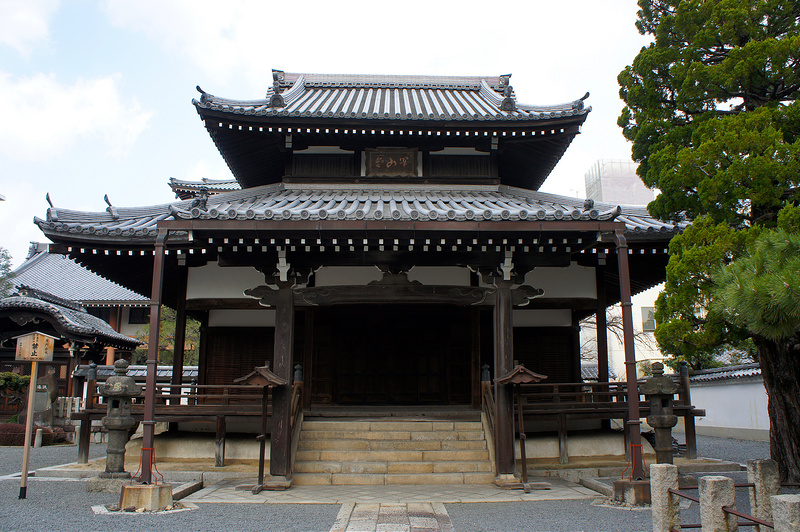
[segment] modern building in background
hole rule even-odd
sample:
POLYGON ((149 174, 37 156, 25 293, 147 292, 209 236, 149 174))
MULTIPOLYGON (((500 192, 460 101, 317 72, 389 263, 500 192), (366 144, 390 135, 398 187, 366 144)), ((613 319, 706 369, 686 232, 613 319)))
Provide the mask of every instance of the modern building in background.
POLYGON ((586 197, 599 202, 632 205, 648 205, 655 197, 654 191, 646 187, 636 173, 638 165, 633 161, 602 159, 596 162, 585 174, 586 197))
MULTIPOLYGON (((645 215, 644 209, 656 196, 655 192, 645 186, 636 172, 638 164, 630 160, 600 159, 593 164, 585 174, 586 197, 602 203, 642 206, 645 215)), ((663 358, 653 334, 655 327, 655 300, 663 288, 662 284, 636 295, 632 300, 633 306, 634 327, 636 334, 636 352, 637 360, 642 362, 639 368, 640 373, 646 361, 655 361, 663 358)), ((609 334, 609 363, 614 372, 619 375, 624 375, 624 347, 615 334, 609 334)), ((619 314, 619 306, 614 306, 608 312, 619 314)))

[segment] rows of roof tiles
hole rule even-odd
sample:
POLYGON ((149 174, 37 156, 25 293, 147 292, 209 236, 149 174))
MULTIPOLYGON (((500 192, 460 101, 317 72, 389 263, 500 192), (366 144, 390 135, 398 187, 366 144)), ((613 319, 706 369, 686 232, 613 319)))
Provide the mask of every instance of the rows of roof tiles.
POLYGON ((277 184, 217 194, 203 200, 187 200, 164 205, 136 208, 118 208, 111 212, 90 213, 49 208, 47 221, 37 218, 36 222, 45 233, 58 232, 104 237, 151 238, 156 234, 158 221, 170 219, 268 220, 373 220, 424 221, 508 221, 541 220, 545 221, 592 220, 622 220, 631 232, 650 234, 677 232, 682 226, 658 221, 649 216, 644 208, 628 207, 624 209, 610 204, 600 204, 587 208, 576 199, 504 186, 469 186, 441 188, 426 186, 411 188, 383 186, 340 187, 335 190, 325 187, 277 184))
POLYGON ((216 110, 239 114, 263 116, 334 118, 341 119, 445 120, 466 121, 534 121, 587 114, 591 108, 585 108, 582 99, 562 104, 537 106, 518 104, 514 98, 499 93, 483 79, 477 84, 456 84, 421 82, 400 77, 394 82, 377 83, 373 80, 360 83, 356 80, 336 82, 307 81, 305 75, 299 75, 289 89, 277 94, 273 88, 269 90, 265 99, 245 101, 222 98, 203 92, 200 101, 193 101, 198 108, 216 110))
POLYGON ((68 300, 75 301, 85 304, 101 304, 105 302, 140 304, 149 302, 149 298, 123 287, 88 270, 64 255, 49 252, 46 245, 38 245, 35 253, 27 258, 25 262, 14 271, 13 283, 17 286, 32 287, 68 300))
POLYGON ((696 383, 739 379, 753 377, 757 377, 761 375, 761 369, 759 363, 750 363, 746 364, 696 371, 690 374, 690 381, 696 383))
POLYGON ((57 304, 34 297, 20 296, 12 296, 0 300, 0 309, 36 311, 46 313, 58 322, 65 331, 71 334, 84 337, 98 337, 103 344, 129 349, 134 348, 142 342, 117 332, 101 319, 94 316, 85 311, 57 304))

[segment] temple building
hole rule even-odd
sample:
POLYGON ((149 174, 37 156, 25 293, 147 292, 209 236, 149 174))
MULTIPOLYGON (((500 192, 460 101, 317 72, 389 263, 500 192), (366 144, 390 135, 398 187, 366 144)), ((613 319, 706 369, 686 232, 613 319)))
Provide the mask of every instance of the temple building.
MULTIPOLYGON (((480 413, 482 405, 482 367, 487 366, 490 381, 508 374, 517 363, 555 383, 581 383, 579 320, 620 301, 629 310, 630 296, 664 281, 668 241, 683 228, 651 218, 645 210, 537 192, 589 116, 586 96, 555 105, 527 105, 518 101, 508 75, 466 77, 303 74, 275 71, 265 98, 243 102, 201 92, 193 104, 236 182, 170 182, 179 200, 169 204, 132 208, 109 206, 105 212, 80 212, 52 205, 37 223, 59 250, 95 272, 131 290, 151 295, 151 331, 157 328, 159 303, 177 309, 179 323, 187 313, 203 322, 198 384, 228 385, 263 365, 289 383, 273 387, 270 467, 273 477, 293 477, 290 385, 302 367, 302 408, 306 420, 385 410, 480 413)), ((510 390, 494 383, 492 474, 513 475, 514 461, 510 390)), ((600 349, 598 381, 608 382, 608 356, 600 349)), ((631 438, 638 437, 638 415, 631 415, 631 438)), ((180 385, 181 357, 178 352, 173 373, 180 385)), ((152 448, 146 428, 144 448, 152 448)), ((154 345, 149 365, 156 368, 154 345)))

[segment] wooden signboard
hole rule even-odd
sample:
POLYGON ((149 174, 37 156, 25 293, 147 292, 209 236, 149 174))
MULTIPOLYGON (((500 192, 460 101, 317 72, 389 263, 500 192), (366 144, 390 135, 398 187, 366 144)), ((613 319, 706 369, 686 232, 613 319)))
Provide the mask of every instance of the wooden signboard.
POLYGON ((53 360, 54 344, 57 338, 38 332, 34 332, 21 336, 17 337, 16 355, 15 360, 20 361, 35 361, 40 362, 53 360))
POLYGON ((366 149, 366 177, 418 177, 418 169, 417 158, 418 152, 416 148, 413 149, 366 149))

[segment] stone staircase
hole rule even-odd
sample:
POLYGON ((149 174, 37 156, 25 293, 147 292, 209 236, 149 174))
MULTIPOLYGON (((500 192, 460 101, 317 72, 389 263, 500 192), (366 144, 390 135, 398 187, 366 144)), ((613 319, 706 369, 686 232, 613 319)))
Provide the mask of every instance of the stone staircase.
POLYGON ((482 424, 478 421, 391 420, 315 421, 303 422, 294 469, 294 483, 298 485, 373 485, 396 484, 484 484, 494 480, 482 424))

